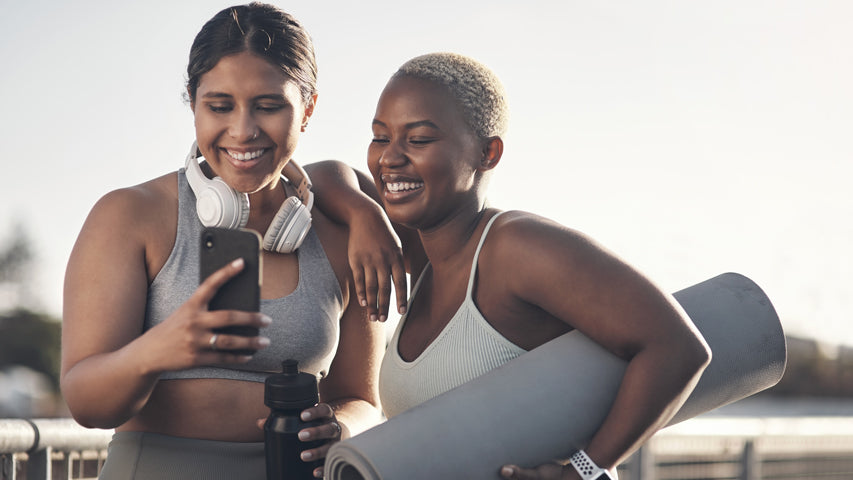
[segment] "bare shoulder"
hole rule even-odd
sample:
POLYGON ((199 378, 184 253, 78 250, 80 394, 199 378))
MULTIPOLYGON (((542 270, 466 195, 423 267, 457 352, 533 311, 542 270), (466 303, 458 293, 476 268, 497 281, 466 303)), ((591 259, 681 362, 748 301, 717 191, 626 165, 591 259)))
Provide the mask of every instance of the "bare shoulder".
POLYGON ((613 284, 626 285, 636 285, 642 275, 624 260, 581 231, 560 224, 545 217, 522 211, 508 211, 496 220, 481 251, 479 266, 485 272, 503 278, 508 293, 535 304, 540 304, 544 292, 552 291, 555 285, 571 286, 581 300, 590 289, 611 288, 613 284))
POLYGON ((176 173, 174 172, 134 186, 117 189, 103 195, 94 205, 83 226, 73 251, 77 256, 83 251, 90 251, 105 256, 115 249, 117 254, 138 256, 144 260, 148 269, 159 270, 173 245, 177 227, 177 216, 178 194, 176 173))
POLYGON ((505 212, 497 218, 488 234, 488 239, 483 248, 483 254, 488 250, 497 253, 499 257, 522 262, 531 255, 550 256, 558 252, 562 255, 572 254, 581 255, 587 255, 594 252, 604 253, 604 248, 583 232, 561 224, 553 220, 533 213, 515 210, 505 212), (514 251, 516 255, 508 255, 514 251))
POLYGON ((100 220, 114 222, 116 226, 126 223, 138 225, 140 221, 153 220, 162 217, 166 210, 177 208, 177 183, 176 172, 168 174, 134 186, 121 188, 108 192, 99 199, 90 213, 89 219, 100 220))

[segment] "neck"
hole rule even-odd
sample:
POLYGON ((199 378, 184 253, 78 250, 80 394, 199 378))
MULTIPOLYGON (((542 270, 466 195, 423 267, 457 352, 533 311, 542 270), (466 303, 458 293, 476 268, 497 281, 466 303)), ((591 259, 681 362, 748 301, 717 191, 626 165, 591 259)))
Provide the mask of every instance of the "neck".
POLYGON ((257 231, 263 234, 267 229, 284 201, 291 193, 287 189, 287 184, 280 178, 276 178, 268 186, 257 192, 249 195, 250 209, 249 219, 246 227, 257 231))
POLYGON ((480 203, 474 208, 458 211, 440 225, 429 230, 419 230, 419 235, 428 259, 434 270, 439 271, 446 267, 455 268, 457 262, 463 260, 467 262, 469 256, 466 247, 470 246, 472 238, 477 230, 487 210, 484 204, 480 203))

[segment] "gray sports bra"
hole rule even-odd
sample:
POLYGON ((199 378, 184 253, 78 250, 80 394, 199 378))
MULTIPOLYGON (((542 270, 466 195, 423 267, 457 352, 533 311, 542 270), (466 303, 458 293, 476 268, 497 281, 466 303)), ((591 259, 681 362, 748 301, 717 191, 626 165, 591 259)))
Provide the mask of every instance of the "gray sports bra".
MULTIPOLYGON (((339 320, 344 307, 340 285, 316 234, 312 228, 297 252, 299 271, 298 285, 292 293, 282 298, 261 300, 261 311, 273 319, 272 325, 261 330, 261 335, 271 338, 270 346, 256 353, 250 362, 241 365, 207 366, 163 373, 161 379, 219 378, 263 382, 269 373, 280 371, 282 360, 290 358, 298 360, 300 370, 320 376, 327 373, 336 351, 339 338, 339 320)), ((183 168, 178 173, 179 200, 177 233, 174 246, 166 263, 149 286, 144 327, 145 331, 163 321, 190 297, 199 284, 199 240, 203 226, 195 213, 195 196, 189 186, 183 168)))

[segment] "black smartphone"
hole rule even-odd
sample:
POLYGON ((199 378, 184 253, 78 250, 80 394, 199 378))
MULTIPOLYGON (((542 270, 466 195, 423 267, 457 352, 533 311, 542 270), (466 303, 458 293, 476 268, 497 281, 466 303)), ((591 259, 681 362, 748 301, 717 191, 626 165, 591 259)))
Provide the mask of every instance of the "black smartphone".
MULTIPOLYGON (((260 294, 262 273, 261 250, 261 237, 256 231, 245 229, 231 229, 208 227, 202 231, 199 251, 200 265, 200 282, 216 271, 237 258, 244 258, 244 269, 221 286, 208 305, 209 310, 235 310, 257 312, 260 308, 260 294)), ((255 327, 234 326, 215 329, 214 332, 246 336, 257 336, 260 330, 255 327)), ((253 354, 256 350, 233 350, 236 354, 253 354)))

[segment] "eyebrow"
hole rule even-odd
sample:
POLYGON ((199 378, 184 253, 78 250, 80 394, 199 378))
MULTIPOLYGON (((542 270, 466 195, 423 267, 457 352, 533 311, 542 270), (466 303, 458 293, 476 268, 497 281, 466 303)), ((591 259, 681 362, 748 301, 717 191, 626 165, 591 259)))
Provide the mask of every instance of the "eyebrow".
MULTIPOLYGON (((280 94, 264 94, 253 97, 253 101, 262 100, 271 100, 284 103, 288 103, 284 95, 280 94)), ((229 99, 234 97, 230 94, 222 92, 208 92, 201 96, 203 98, 207 98, 216 99, 220 98, 229 99)))
MULTIPOLYGON (((404 125, 405 129, 410 130, 419 127, 426 127, 435 129, 441 131, 441 129, 436 124, 431 121, 427 120, 421 120, 419 121, 411 122, 404 125)), ((375 125, 387 128, 387 125, 383 122, 375 118, 372 123, 375 125)))

